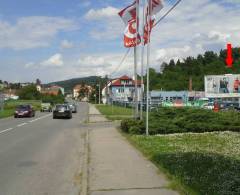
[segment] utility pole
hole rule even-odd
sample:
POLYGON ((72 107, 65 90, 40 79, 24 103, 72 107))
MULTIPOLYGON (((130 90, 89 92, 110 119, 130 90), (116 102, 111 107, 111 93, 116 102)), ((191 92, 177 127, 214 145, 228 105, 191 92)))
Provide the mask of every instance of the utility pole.
MULTIPOLYGON (((144 46, 145 48, 144 44, 144 40, 142 43, 141 61, 141 98, 140 113, 140 119, 143 120, 143 109, 144 93, 144 83, 143 79, 144 69, 144 46)), ((143 22, 142 27, 142 37, 144 36, 145 20, 145 0, 142 1, 143 13, 142 11, 143 15, 142 22, 143 22)))
POLYGON ((101 87, 100 89, 101 85, 99 81, 99 104, 101 104, 101 87))
POLYGON ((147 103, 146 108, 146 135, 149 135, 149 71, 150 55, 150 41, 151 43, 150 36, 150 32, 151 18, 152 2, 152 0, 148 0, 149 6, 149 8, 147 16, 148 30, 147 28, 148 33, 148 37, 147 54, 147 96, 146 105, 147 103))
POLYGON ((136 46, 134 48, 134 73, 135 87, 134 104, 135 102, 134 108, 135 106, 134 117, 136 120, 138 117, 138 90, 137 73, 137 64, 138 60, 137 62, 138 52, 137 48, 138 38, 138 34, 139 26, 138 28, 139 24, 138 26, 139 20, 138 22, 139 18, 139 1, 136 1, 136 33, 135 38, 136 36, 135 42, 136 40, 136 46))

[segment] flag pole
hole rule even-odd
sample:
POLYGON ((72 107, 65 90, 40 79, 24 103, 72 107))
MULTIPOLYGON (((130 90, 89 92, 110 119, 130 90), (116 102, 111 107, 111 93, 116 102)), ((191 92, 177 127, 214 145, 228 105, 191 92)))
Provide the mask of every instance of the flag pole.
POLYGON ((134 104, 135 108, 134 117, 136 120, 138 117, 138 90, 137 73, 137 63, 138 63, 137 59, 138 55, 137 51, 138 35, 138 30, 139 30, 138 26, 139 8, 139 0, 136 0, 136 36, 135 34, 136 40, 135 39, 136 43, 136 46, 134 48, 134 71, 135 87, 135 95, 134 100, 135 106, 134 104))
MULTIPOLYGON (((144 69, 144 48, 145 50, 144 45, 144 39, 142 42, 142 46, 141 61, 141 102, 140 115, 140 119, 143 120, 143 109, 144 93, 144 83, 143 79, 144 69)), ((142 37, 144 37, 145 20, 145 0, 142 0, 143 11, 142 14, 143 12, 142 31, 143 29, 142 33, 142 37)))
POLYGON ((148 137, 149 133, 149 71, 150 55, 150 45, 151 47, 150 42, 151 42, 150 38, 150 34, 151 16, 152 4, 152 0, 148 0, 149 7, 148 10, 147 17, 147 21, 148 25, 147 23, 148 38, 147 53, 147 100, 146 105, 147 103, 146 108, 146 134, 148 137))

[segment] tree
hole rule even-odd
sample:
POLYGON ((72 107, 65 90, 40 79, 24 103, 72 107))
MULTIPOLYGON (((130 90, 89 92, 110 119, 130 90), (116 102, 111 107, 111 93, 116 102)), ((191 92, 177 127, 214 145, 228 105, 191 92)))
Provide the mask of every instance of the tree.
POLYGON ((41 99, 41 95, 40 92, 38 92, 35 85, 30 85, 25 87, 24 87, 21 89, 20 90, 18 94, 20 99, 27 100, 39 100, 41 99))

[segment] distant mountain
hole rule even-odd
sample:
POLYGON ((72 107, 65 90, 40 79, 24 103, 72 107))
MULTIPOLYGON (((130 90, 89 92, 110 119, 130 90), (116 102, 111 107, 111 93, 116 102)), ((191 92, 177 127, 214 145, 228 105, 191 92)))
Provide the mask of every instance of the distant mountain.
POLYGON ((107 78, 103 78, 96 76, 88 76, 90 77, 76 78, 75 78, 67 80, 60 81, 54 82, 49 83, 44 86, 58 85, 64 88, 65 90, 65 92, 72 92, 72 88, 73 89, 75 85, 84 83, 85 84, 89 85, 94 86, 100 82, 101 82, 101 84, 105 83, 107 80, 107 78))

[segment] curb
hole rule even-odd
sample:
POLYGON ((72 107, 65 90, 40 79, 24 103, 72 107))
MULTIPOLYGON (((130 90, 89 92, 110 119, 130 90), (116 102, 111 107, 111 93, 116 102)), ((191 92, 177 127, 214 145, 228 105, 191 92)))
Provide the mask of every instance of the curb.
POLYGON ((84 155, 83 162, 82 173, 81 188, 80 195, 88 195, 88 168, 89 152, 89 129, 87 129, 85 141, 84 146, 84 155))

